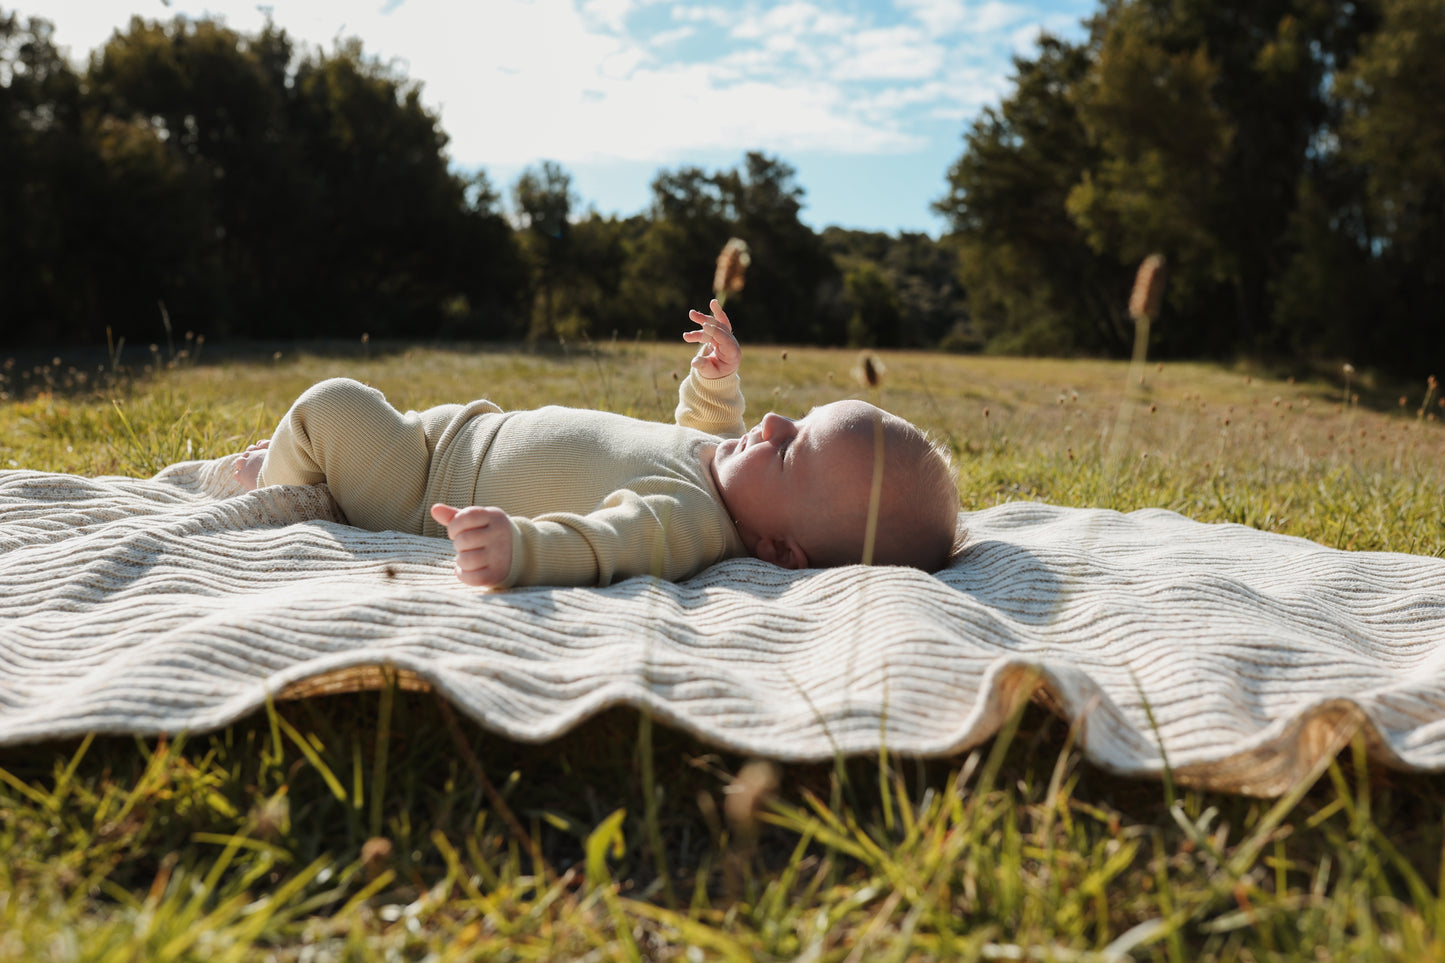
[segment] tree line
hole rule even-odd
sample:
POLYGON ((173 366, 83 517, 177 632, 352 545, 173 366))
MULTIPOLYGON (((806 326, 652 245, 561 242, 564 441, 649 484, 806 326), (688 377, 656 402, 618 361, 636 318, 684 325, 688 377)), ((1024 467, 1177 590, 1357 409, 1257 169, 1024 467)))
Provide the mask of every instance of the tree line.
POLYGON ((1157 350, 1176 356, 1265 356, 1347 358, 1424 376, 1443 361, 1440 306, 1445 295, 1445 26, 1445 0, 1107 0, 1087 23, 1088 37, 1077 44, 1044 37, 1033 56, 1016 59, 1012 92, 968 127, 963 154, 948 172, 948 192, 935 206, 949 220, 977 337, 993 349, 1022 352, 1127 354, 1134 335, 1124 296, 1139 260, 1157 250, 1170 261, 1168 305, 1155 333, 1157 350))
POLYGON ((419 85, 351 40, 328 51, 298 45, 274 25, 247 35, 210 20, 133 21, 76 69, 58 53, 48 21, 0 12, 0 345, 104 341, 107 328, 141 338, 164 316, 210 337, 382 337, 494 339, 649 336, 672 331, 687 309, 708 297, 715 256, 729 236, 745 238, 754 257, 739 303, 753 339, 1055 354, 1129 354, 1134 332, 1125 305, 1135 265, 1156 250, 1170 261, 1168 303, 1154 331, 1154 353, 1172 356, 1284 355, 1341 358, 1412 372, 1439 359, 1438 307, 1445 290, 1445 89, 1445 0, 1103 0, 1078 43, 1047 36, 1015 62, 1009 93, 965 127, 962 154, 941 179, 936 209, 950 225, 944 237, 810 228, 798 219, 805 195, 784 159, 751 151, 731 170, 658 170, 647 209, 627 218, 583 210, 564 167, 542 162, 505 187, 451 167, 439 119, 422 104, 419 85))
POLYGON ((741 302, 755 340, 898 345, 935 345, 965 309, 950 254, 928 236, 811 230, 798 219, 805 194, 783 160, 753 151, 734 169, 709 172, 693 166, 657 172, 648 210, 624 219, 582 210, 567 171, 551 161, 526 170, 509 189, 512 220, 503 215, 504 193, 481 172, 464 176, 448 163, 445 132, 420 99, 420 86, 349 41, 328 52, 300 47, 273 25, 249 36, 210 20, 132 21, 76 71, 57 50, 49 22, 0 12, 0 311, 0 344, 105 343, 106 332, 156 337, 162 320, 215 337, 427 337, 481 339, 642 336, 675 331, 690 308, 707 302, 717 254, 730 236, 745 237, 754 256, 741 302), (866 242, 887 256, 860 260, 850 253, 866 242))

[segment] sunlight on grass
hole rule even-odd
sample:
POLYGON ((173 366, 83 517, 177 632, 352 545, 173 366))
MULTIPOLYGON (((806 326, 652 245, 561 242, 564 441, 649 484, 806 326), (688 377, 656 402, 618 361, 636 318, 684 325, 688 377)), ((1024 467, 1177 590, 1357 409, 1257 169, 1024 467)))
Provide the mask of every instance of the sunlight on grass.
MULTIPOLYGON (((546 746, 519 746, 483 732, 428 695, 393 690, 281 704, 219 732, 173 740, 97 739, 0 751, 0 960, 972 960, 1421 960, 1445 956, 1445 796, 1443 779, 1374 771, 1359 742, 1281 800, 1255 800, 1115 778, 1083 762, 1066 725, 1028 702, 996 740, 962 757, 929 761, 884 757, 778 769, 772 778, 631 712, 611 711, 546 746)), ((1338 546, 1445 556, 1445 430, 1424 384, 1401 406, 1382 388, 1358 402, 1359 382, 1296 381, 1208 365, 1147 365, 1123 439, 1116 439, 1126 365, 883 352, 888 372, 879 401, 947 442, 957 455, 965 510, 1023 499, 1121 509, 1168 507, 1204 521, 1237 522, 1338 546), (1103 464, 1111 445, 1124 453, 1117 467, 1103 464)), ((373 383, 404 408, 486 396, 507 407, 570 403, 669 420, 689 353, 679 345, 581 344, 540 351, 469 346, 454 350, 369 344, 326 353, 296 348, 246 359, 160 359, 127 376, 7 367, 0 388, 0 468, 146 476, 171 461, 225 455, 266 434, 296 394, 318 379, 342 374, 373 383)), ((853 352, 759 346, 746 349, 744 379, 752 419, 771 407, 790 416, 855 392, 853 352)))

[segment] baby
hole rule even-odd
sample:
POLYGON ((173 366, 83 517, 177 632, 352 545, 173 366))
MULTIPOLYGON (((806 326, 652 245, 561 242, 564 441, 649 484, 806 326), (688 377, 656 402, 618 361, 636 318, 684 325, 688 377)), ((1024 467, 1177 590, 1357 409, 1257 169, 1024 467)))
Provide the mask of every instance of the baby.
POLYGON ((556 407, 506 413, 486 400, 399 413, 379 392, 349 379, 331 379, 309 388, 292 406, 270 438, 238 455, 233 475, 248 490, 269 485, 326 483, 350 523, 368 529, 450 537, 455 547, 457 576, 472 586, 601 585, 643 573, 680 581, 721 560, 746 554, 794 570, 864 561, 934 570, 945 566, 954 542, 959 493, 947 457, 909 422, 853 399, 820 406, 796 421, 771 413, 746 433, 738 369, 742 351, 717 300, 709 313, 689 312, 698 329, 683 333, 684 340, 702 345, 680 387, 674 426, 604 412, 556 407))

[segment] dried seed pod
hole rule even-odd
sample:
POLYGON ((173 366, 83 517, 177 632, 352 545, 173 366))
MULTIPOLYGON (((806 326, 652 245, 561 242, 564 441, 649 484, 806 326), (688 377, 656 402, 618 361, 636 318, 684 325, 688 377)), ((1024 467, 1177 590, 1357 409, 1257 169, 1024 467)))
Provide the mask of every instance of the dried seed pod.
POLYGON ((725 790, 724 812, 729 823, 735 833, 745 836, 756 834, 759 814, 763 811, 780 784, 779 768, 773 763, 765 760, 752 760, 744 765, 732 782, 725 790))
POLYGON ((746 271, 751 261, 748 245, 741 238, 733 237, 727 241, 717 259, 713 288, 715 295, 720 301, 724 301, 727 295, 739 293, 744 287, 746 271))
POLYGON ((869 352, 862 352, 853 372, 860 385, 871 390, 875 390, 881 386, 886 369, 881 359, 869 352))
POLYGON ((1130 316, 1136 323, 1151 322, 1158 316, 1162 304, 1166 275, 1166 262, 1163 256, 1156 253, 1148 256, 1141 263, 1136 276, 1128 307, 1130 316))

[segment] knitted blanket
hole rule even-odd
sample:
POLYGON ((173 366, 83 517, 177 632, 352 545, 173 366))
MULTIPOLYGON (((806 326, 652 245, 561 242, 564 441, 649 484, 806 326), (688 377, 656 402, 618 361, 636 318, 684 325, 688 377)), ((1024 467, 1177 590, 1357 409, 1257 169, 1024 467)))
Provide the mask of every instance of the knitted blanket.
POLYGON ((389 678, 430 686, 492 731, 517 740, 547 741, 611 705, 631 705, 722 748, 784 760, 824 760, 838 753, 951 754, 987 740, 1025 699, 1040 698, 1077 726, 1078 744, 1091 761, 1120 773, 1157 776, 1168 766, 1180 781, 1232 791, 1275 795, 1356 732, 1387 766, 1445 770, 1445 559, 1398 554, 1345 552, 1237 525, 1201 524, 1162 509, 1120 513, 1018 502, 960 516, 969 540, 958 562, 936 577, 906 569, 856 567, 796 573, 750 559, 729 560, 680 585, 639 577, 602 589, 472 590, 455 581, 448 541, 347 527, 325 487, 239 491, 224 459, 176 464, 150 480, 0 471, 0 745, 98 732, 151 734, 218 728, 278 698, 375 686, 389 678))

